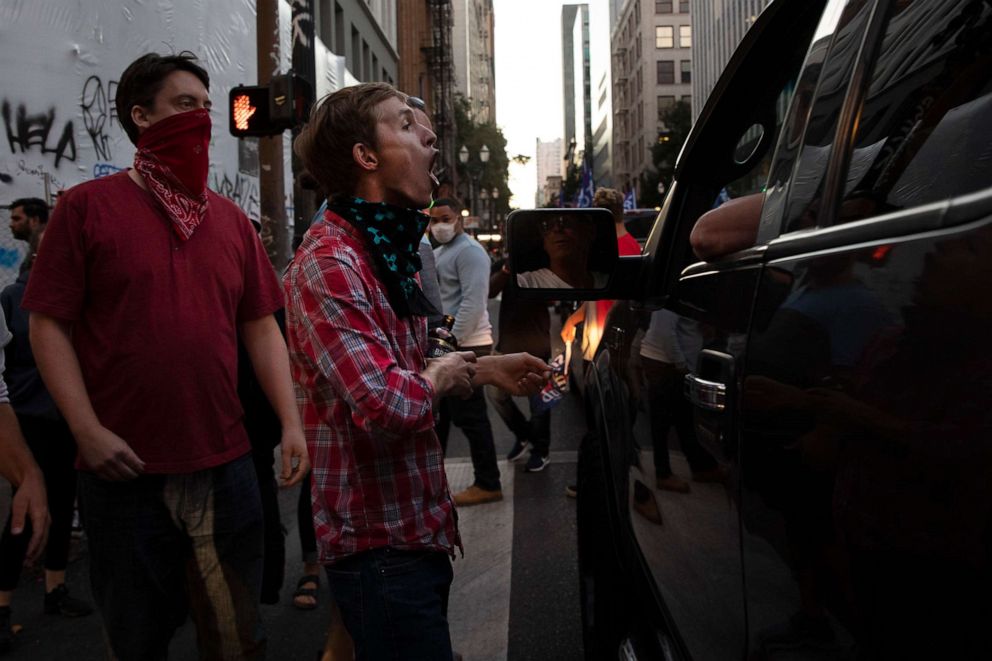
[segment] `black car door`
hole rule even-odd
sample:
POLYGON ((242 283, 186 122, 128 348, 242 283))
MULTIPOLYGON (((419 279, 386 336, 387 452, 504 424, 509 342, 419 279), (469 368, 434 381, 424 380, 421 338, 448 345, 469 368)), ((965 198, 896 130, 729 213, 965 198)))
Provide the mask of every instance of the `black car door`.
POLYGON ((688 248, 688 234, 697 218, 713 207, 722 191, 736 199, 759 194, 768 174, 772 148, 782 127, 797 77, 825 8, 836 2, 772 2, 745 38, 690 135, 658 224, 649 238, 647 249, 657 270, 649 279, 660 288, 657 301, 667 308, 653 314, 638 356, 647 386, 641 393, 644 412, 634 430, 634 460, 626 464, 625 492, 617 499, 625 504, 637 546, 680 649, 688 658, 720 660, 742 658, 747 646, 739 502, 737 493, 739 454, 736 431, 717 420, 697 434, 691 423, 692 412, 683 393, 683 379, 687 370, 695 370, 697 349, 705 347, 701 359, 712 372, 703 374, 715 382, 733 373, 735 357, 743 351, 750 307, 760 275, 760 252, 746 251, 717 266, 705 265, 680 277, 682 269, 695 261, 688 248))
POLYGON ((791 147, 782 141, 771 171, 759 237, 763 258, 741 372, 732 384, 739 412, 740 486, 750 659, 992 658, 987 628, 992 608, 990 573, 992 434, 992 304, 988 295, 992 273, 992 4, 967 0, 886 0, 875 3, 847 3, 833 32, 818 32, 825 47, 806 124, 791 147), (857 35, 854 49, 843 43, 857 35))

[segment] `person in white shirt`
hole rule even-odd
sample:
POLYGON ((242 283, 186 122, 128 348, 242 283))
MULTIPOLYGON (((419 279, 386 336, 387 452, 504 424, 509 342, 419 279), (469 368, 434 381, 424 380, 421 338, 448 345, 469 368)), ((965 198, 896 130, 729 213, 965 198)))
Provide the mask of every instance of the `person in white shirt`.
MULTIPOLYGON (((460 350, 474 352, 479 357, 491 355, 493 340, 488 311, 488 293, 491 262, 484 248, 473 238, 464 232, 460 201, 450 198, 442 198, 431 207, 430 233, 437 246, 434 251, 443 309, 455 319, 452 331, 460 350)), ((498 501, 503 498, 493 436, 483 389, 477 386, 467 399, 448 397, 442 401, 437 430, 442 446, 446 448, 449 428, 452 423, 462 430, 469 442, 474 471, 474 484, 452 496, 457 506, 466 506, 498 501)))

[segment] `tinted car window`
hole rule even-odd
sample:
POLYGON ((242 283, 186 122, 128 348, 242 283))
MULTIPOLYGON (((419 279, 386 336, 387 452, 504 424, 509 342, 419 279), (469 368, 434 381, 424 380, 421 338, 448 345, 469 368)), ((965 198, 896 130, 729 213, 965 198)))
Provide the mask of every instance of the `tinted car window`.
POLYGON ((815 41, 811 46, 790 114, 790 125, 780 144, 776 162, 769 177, 768 190, 770 194, 764 211, 759 241, 774 238, 776 229, 781 226, 784 233, 816 227, 827 164, 832 152, 842 106, 874 4, 867 0, 850 0, 846 2, 833 2, 825 13, 815 41), (783 216, 781 206, 787 197, 788 201, 783 224, 778 220, 783 216))
POLYGON ((971 0, 902 0, 891 3, 884 39, 872 73, 850 158, 844 196, 837 222, 841 223, 969 193, 989 186, 992 179, 992 5, 971 0))

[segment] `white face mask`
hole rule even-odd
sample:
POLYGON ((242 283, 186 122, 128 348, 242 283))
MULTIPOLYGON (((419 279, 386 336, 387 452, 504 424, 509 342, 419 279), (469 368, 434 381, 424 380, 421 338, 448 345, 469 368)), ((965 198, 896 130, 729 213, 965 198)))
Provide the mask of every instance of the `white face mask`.
POLYGON ((445 223, 436 223, 430 227, 431 234, 438 243, 446 244, 454 238, 456 232, 454 223, 445 223))

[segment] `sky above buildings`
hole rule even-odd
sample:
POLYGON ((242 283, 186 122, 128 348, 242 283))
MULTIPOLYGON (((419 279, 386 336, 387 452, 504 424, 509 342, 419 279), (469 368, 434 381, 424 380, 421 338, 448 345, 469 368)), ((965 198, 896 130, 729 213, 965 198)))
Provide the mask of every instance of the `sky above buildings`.
MULTIPOLYGON (((522 208, 533 208, 536 191, 536 139, 551 140, 563 136, 562 68, 561 59, 561 5, 576 3, 559 0, 494 0, 496 93, 496 120, 508 142, 507 151, 510 158, 520 153, 532 157, 526 166, 510 163, 509 185, 513 195, 512 205, 522 208)), ((608 0, 589 0, 594 3, 608 0)))

